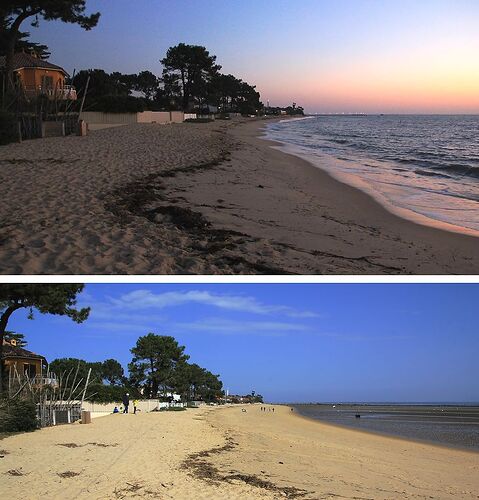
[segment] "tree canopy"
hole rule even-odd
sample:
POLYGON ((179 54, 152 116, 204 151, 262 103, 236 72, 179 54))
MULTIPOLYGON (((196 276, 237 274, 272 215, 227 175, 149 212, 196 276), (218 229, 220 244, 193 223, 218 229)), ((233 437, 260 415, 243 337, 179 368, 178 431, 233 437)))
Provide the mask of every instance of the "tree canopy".
MULTIPOLYGON (((183 401, 200 400, 208 402, 214 401, 223 395, 222 386, 219 376, 196 364, 188 363, 189 356, 184 353, 185 347, 180 345, 173 337, 150 333, 137 339, 136 345, 131 349, 133 356, 132 361, 129 365, 129 378, 125 377, 122 365, 116 359, 108 359, 102 362, 90 362, 75 358, 64 358, 56 359, 49 364, 50 371, 55 373, 57 377, 62 377, 64 386, 69 386, 66 380, 67 374, 77 374, 77 379, 86 379, 89 368, 91 371, 89 394, 87 399, 105 402, 118 401, 126 391, 137 396, 141 393, 144 397, 157 398, 171 398, 171 393, 176 393, 180 395, 183 401)), ((70 381, 74 380, 72 375, 70 381)))
MULTIPOLYGON (((29 318, 33 320, 33 315, 34 309, 42 314, 47 314, 67 316, 77 323, 81 323, 87 319, 91 308, 84 308, 78 309, 75 307, 77 303, 77 296, 84 288, 84 284, 18 284, 0 284, 0 360, 2 359, 3 349, 3 342, 9 319, 14 312, 20 309, 25 308, 29 310, 29 318)), ((0 393, 3 388, 3 363, 0 362, 0 393)))
POLYGON ((245 114, 256 114, 262 106, 260 99, 260 94, 256 91, 256 87, 252 86, 230 74, 229 75, 217 74, 212 80, 210 93, 211 97, 211 101, 215 103, 221 111, 226 113, 235 112, 245 114))
MULTIPOLYGON (((22 51, 29 53, 34 52, 39 59, 48 59, 50 53, 47 46, 29 40, 30 34, 29 32, 25 32, 19 31, 17 37, 15 48, 15 52, 22 51)), ((9 21, 5 18, 0 18, 0 56, 6 56, 8 41, 8 37, 9 21)))
POLYGON ((125 381, 124 373, 124 369, 118 361, 114 359, 108 359, 103 361, 101 369, 102 375, 103 380, 105 380, 111 385, 120 385, 125 381))
POLYGON ((215 401, 222 393, 222 383, 219 379, 219 375, 215 375, 209 371, 196 364, 190 364, 186 362, 178 364, 173 381, 173 389, 180 394, 184 400, 188 401, 195 400, 202 400, 208 402, 215 401))
POLYGON ((132 89, 142 94, 144 98, 148 100, 152 100, 156 95, 158 91, 160 81, 158 77, 149 71, 143 71, 136 75, 131 75, 132 79, 132 89))
POLYGON ((181 43, 176 46, 169 48, 167 52, 166 57, 161 60, 163 67, 163 84, 170 88, 165 88, 166 94, 174 94, 172 88, 180 92, 182 107, 184 110, 188 110, 190 106, 190 99, 194 97, 198 99, 206 99, 208 86, 212 79, 220 70, 222 66, 216 64, 216 56, 210 54, 205 47, 181 43))
POLYGON ((148 335, 141 337, 137 340, 136 346, 131 349, 133 356, 132 362, 129 365, 130 379, 134 385, 143 387, 147 395, 151 397, 156 397, 160 390, 165 394, 172 387, 174 379, 174 371, 178 364, 185 362, 190 357, 184 354, 185 347, 179 345, 177 341, 171 336, 165 336, 149 333, 148 335))
POLYGON ((78 368, 78 377, 86 379, 89 369, 92 369, 90 377, 92 382, 102 384, 106 381, 110 385, 121 386, 125 381, 123 368, 119 362, 113 359, 108 359, 102 362, 88 362, 82 359, 74 358, 59 358, 52 361, 49 365, 49 370, 59 376, 64 376, 71 372, 75 372, 78 368))
POLYGON ((146 69, 136 74, 108 73, 101 69, 93 69, 83 70, 76 74, 72 83, 81 94, 84 90, 88 79, 90 79, 84 110, 110 112, 136 112, 148 109, 153 111, 178 109, 186 111, 204 112, 209 105, 216 106, 221 113, 257 114, 263 110, 263 105, 256 87, 230 74, 226 75, 220 73, 221 66, 216 63, 216 56, 210 54, 205 47, 181 43, 169 48, 165 57, 161 61, 164 66, 161 78, 146 69))

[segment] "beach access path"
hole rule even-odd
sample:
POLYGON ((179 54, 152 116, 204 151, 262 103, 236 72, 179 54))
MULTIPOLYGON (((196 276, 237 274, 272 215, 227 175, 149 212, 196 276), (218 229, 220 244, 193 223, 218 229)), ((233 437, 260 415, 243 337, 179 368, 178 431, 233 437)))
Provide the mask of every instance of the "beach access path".
POLYGON ((135 124, 92 132, 86 137, 49 138, 0 147, 0 274, 461 274, 479 274, 479 238, 445 231, 415 223, 390 213, 368 195, 339 181, 303 160, 273 148, 271 143, 258 137, 267 120, 239 119, 203 124, 184 123, 171 125, 135 124))
POLYGON ((128 498, 138 496, 145 498, 254 499, 302 498, 307 499, 335 498, 376 499, 405 498, 479 498, 479 454, 366 433, 330 425, 300 417, 285 406, 275 406, 275 411, 261 411, 261 405, 190 409, 184 412, 164 412, 133 415, 117 414, 99 418, 87 425, 73 424, 8 437, 0 441, 0 483, 4 498, 128 498))

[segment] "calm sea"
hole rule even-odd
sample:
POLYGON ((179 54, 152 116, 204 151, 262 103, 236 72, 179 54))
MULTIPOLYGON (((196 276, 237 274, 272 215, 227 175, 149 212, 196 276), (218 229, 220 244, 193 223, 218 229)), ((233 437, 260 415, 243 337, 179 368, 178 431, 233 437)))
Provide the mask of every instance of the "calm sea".
POLYGON ((286 151, 303 157, 327 171, 337 178, 366 191, 391 210, 414 220, 444 227, 467 232, 471 230, 479 232, 479 116, 473 115, 448 116, 438 115, 423 115, 331 116, 327 115, 277 122, 268 125, 266 135, 270 139, 282 142, 286 151))
POLYGON ((479 452, 479 406, 474 406, 442 404, 433 405, 403 404, 332 404, 323 404, 294 405, 297 412, 303 416, 367 431, 403 437, 410 439, 427 441, 444 445, 472 450, 479 452))

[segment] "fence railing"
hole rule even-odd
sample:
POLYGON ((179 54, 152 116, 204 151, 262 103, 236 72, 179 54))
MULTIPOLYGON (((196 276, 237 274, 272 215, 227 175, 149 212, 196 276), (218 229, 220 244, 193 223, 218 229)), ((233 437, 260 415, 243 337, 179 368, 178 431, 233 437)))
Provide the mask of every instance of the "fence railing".
POLYGON ((67 405, 60 403, 59 404, 43 405, 37 404, 37 417, 40 423, 41 427, 55 426, 56 425, 73 423, 81 419, 81 404, 69 404, 67 405))
POLYGON ((76 100, 77 96, 76 87, 69 85, 65 85, 62 87, 50 88, 52 87, 45 87, 41 85, 25 85, 24 90, 26 95, 29 96, 45 95, 52 99, 69 100, 76 100))

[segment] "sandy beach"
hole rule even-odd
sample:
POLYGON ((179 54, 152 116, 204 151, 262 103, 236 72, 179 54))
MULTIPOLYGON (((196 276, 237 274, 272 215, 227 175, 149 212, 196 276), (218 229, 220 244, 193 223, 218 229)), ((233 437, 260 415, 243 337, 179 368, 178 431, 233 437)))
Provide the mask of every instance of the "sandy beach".
POLYGON ((174 125, 138 124, 95 131, 87 137, 48 138, 0 147, 0 195, 2 199, 0 237, 0 273, 5 274, 417 274, 479 274, 478 238, 420 225, 393 215, 366 194, 342 183, 305 161, 272 148, 269 142, 259 138, 264 121, 233 120, 204 124, 178 124, 174 125))
POLYGON ((112 415, 95 419, 88 425, 75 424, 44 429, 40 431, 8 437, 0 441, 0 469, 2 492, 7 498, 64 498, 67 493, 70 498, 127 498, 136 496, 156 498, 307 498, 479 498, 479 454, 360 432, 315 422, 296 415, 286 407, 275 407, 275 411, 261 412, 259 405, 245 407, 208 408, 194 410, 133 415, 112 415))

